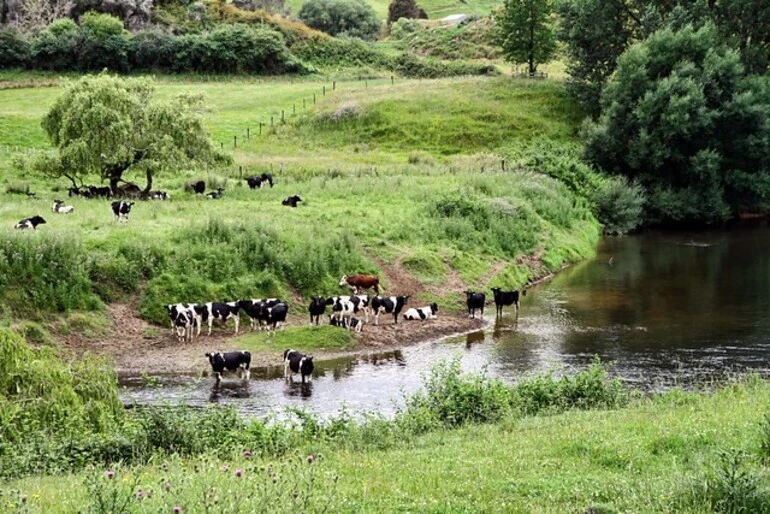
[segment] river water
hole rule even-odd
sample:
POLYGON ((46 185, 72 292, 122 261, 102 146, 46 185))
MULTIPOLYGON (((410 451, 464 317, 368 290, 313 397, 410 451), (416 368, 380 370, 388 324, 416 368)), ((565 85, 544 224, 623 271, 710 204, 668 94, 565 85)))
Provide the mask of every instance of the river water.
POLYGON ((518 320, 511 310, 495 321, 494 308, 487 312, 488 325, 484 330, 393 351, 316 363, 316 373, 311 384, 285 383, 281 367, 254 369, 248 383, 230 377, 217 386, 213 378, 174 374, 146 378, 120 377, 122 399, 128 403, 181 402, 199 406, 212 402, 232 404, 246 414, 262 416, 294 406, 324 415, 336 413, 344 406, 352 412, 373 411, 392 413, 404 395, 418 389, 426 372, 440 359, 460 358, 463 370, 482 370, 510 381, 532 371, 582 369, 597 356, 609 362, 612 373, 642 389, 658 389, 677 384, 685 386, 722 377, 727 373, 755 370, 764 373, 770 371, 770 227, 757 227, 705 233, 672 233, 648 232, 639 236, 603 239, 594 258, 564 271, 552 279, 530 289, 524 298, 518 320))

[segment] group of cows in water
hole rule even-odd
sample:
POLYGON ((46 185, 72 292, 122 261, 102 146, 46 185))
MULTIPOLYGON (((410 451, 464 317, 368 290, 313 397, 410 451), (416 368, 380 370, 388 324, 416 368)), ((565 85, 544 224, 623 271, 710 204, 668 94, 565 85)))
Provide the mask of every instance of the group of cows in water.
MULTIPOLYGON (((368 323, 370 314, 374 317, 374 324, 378 327, 380 314, 392 314, 395 324, 411 296, 381 296, 378 277, 374 275, 344 275, 338 285, 351 287, 353 294, 345 296, 313 296, 308 307, 311 324, 319 325, 321 316, 325 314, 327 307, 332 307, 328 323, 359 333, 364 324, 368 323), (362 289, 375 289, 375 295, 371 298, 366 294, 360 294, 362 289), (360 319, 356 314, 363 314, 364 320, 360 319)), ((172 325, 180 341, 192 339, 195 326, 199 336, 201 323, 206 322, 210 336, 213 319, 226 322, 230 319, 234 320, 236 335, 239 328, 239 313, 243 312, 249 316, 252 328, 276 328, 287 319, 288 305, 278 298, 244 300, 233 302, 198 304, 171 304, 166 306, 172 325)), ((218 382, 224 370, 237 372, 248 380, 251 355, 248 351, 210 352, 205 353, 218 382)), ((284 353, 284 377, 291 380, 292 373, 300 373, 303 383, 311 376, 314 368, 313 357, 288 348, 284 353)), ((513 305, 518 315, 520 298, 527 290, 503 291, 496 286, 492 290, 498 316, 502 314, 503 307, 513 305)), ((424 307, 407 309, 403 314, 404 320, 427 320, 437 318, 438 304, 432 303, 424 307)), ((478 311, 482 316, 487 296, 481 292, 465 291, 469 318, 475 318, 478 311)))
MULTIPOLYGON (((171 196, 168 192, 159 190, 146 193, 134 184, 126 184, 118 188, 118 195, 114 195, 110 187, 101 187, 92 185, 77 187, 68 188, 70 198, 76 196, 90 199, 120 197, 129 199, 170 200, 171 196)), ((131 209, 136 202, 121 200, 111 202, 111 208, 116 220, 127 222, 131 209)), ((272 175, 268 173, 245 178, 250 189, 259 189, 265 184, 269 184, 272 188, 274 184, 272 175)), ((48 222, 41 216, 38 215, 23 219, 15 224, 14 229, 33 229, 48 222)), ((63 200, 55 199, 51 211, 56 214, 69 214, 74 212, 74 206, 65 204, 63 200)), ((282 201, 282 205, 295 208, 303 199, 297 194, 286 197, 282 201)), ((206 190, 206 183, 202 180, 192 183, 189 187, 197 195, 203 195, 206 190)), ((225 188, 219 187, 205 194, 207 199, 220 199, 225 188)), ((34 192, 28 195, 34 197, 34 192)))

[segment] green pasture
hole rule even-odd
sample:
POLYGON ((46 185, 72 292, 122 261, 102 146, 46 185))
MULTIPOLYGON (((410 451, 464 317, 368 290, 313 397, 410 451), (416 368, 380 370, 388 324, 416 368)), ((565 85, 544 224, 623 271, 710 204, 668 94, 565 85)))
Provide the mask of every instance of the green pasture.
MULTIPOLYGON (((447 16, 455 14, 470 14, 487 15, 495 8, 502 5, 502 0, 473 0, 469 1, 455 0, 423 0, 417 2, 419 6, 423 8, 431 19, 440 19, 447 16)), ((384 21, 387 17, 390 0, 367 0, 367 3, 371 5, 377 15, 384 21)), ((289 8, 292 15, 296 16, 306 0, 289 0, 285 2, 285 6, 289 8)))

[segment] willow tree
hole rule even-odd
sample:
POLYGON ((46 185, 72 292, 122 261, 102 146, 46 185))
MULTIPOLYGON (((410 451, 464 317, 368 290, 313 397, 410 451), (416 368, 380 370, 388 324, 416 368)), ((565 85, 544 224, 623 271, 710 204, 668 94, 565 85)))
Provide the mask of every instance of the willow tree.
POLYGON ((201 96, 182 95, 166 100, 156 99, 152 80, 146 79, 126 79, 106 74, 86 76, 70 84, 43 119, 42 125, 57 152, 36 161, 35 166, 46 175, 54 177, 67 177, 77 186, 76 180, 82 181, 85 176, 95 174, 108 182, 114 193, 128 172, 143 173, 146 178, 145 193, 151 190, 154 173, 230 162, 230 158, 218 152, 203 125, 202 113, 203 101, 201 96))

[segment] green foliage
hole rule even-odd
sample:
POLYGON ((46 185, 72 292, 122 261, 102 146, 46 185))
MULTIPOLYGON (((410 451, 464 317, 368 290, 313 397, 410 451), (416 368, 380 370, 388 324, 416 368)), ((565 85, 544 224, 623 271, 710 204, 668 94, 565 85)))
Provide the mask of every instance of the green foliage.
POLYGON ((123 23, 119 19, 107 14, 92 12, 87 12, 82 17, 80 24, 85 37, 105 40, 111 37, 119 36, 124 34, 123 23))
POLYGON ((91 291, 86 267, 83 261, 83 249, 79 243, 57 236, 49 237, 42 234, 12 234, 0 239, 0 302, 15 315, 27 317, 36 317, 42 314, 38 309, 43 309, 48 312, 60 312, 81 309, 94 309, 99 303, 91 291))
POLYGON ((29 42, 26 38, 20 31, 13 29, 2 29, 0 32, 0 69, 5 68, 22 68, 27 66, 31 51, 29 42))
POLYGON ((551 20, 553 7, 552 0, 506 0, 502 10, 496 17, 496 22, 498 27, 499 41, 503 54, 507 60, 516 64, 528 64, 529 74, 535 74, 538 65, 549 62, 553 57, 556 51, 556 44, 553 26, 551 20))
POLYGON ((414 19, 418 18, 427 19, 427 14, 417 4, 415 0, 391 0, 388 9, 387 23, 389 26, 397 22, 402 19, 414 19))
POLYGON ((639 180, 649 191, 649 216, 654 221, 712 223, 721 221, 743 210, 762 210, 770 203, 770 103, 770 89, 765 82, 746 76, 737 52, 723 45, 713 25, 707 24, 697 30, 689 25, 677 31, 667 28, 655 33, 644 42, 629 49, 619 60, 617 71, 602 94, 602 116, 595 122, 587 122, 584 127, 585 152, 590 161, 610 172, 622 174, 633 180, 639 180))
POLYGON ((429 25, 416 20, 402 18, 391 26, 390 40, 395 41, 398 48, 418 55, 454 60, 459 59, 497 59, 499 51, 494 44, 495 34, 495 27, 493 21, 489 16, 476 20, 455 25, 429 25))
POLYGON ((452 61, 445 62, 427 58, 421 59, 414 55, 408 53, 404 53, 395 58, 394 63, 394 69, 403 76, 413 78, 433 78, 457 76, 470 75, 493 75, 498 73, 494 65, 474 62, 452 61))
POLYGON ((30 63, 34 68, 46 70, 61 71, 77 69, 77 50, 80 34, 78 26, 71 19, 61 19, 54 22, 46 29, 37 34, 31 41, 31 54, 30 63))
POLYGON ((297 14, 299 19, 309 26, 333 36, 343 36, 371 41, 377 39, 380 30, 381 22, 377 17, 370 5, 363 0, 307 0, 297 14))
POLYGON ((131 171, 145 172, 147 179, 147 191, 151 187, 153 175, 160 171, 228 162, 230 158, 219 152, 206 132, 200 111, 202 96, 181 96, 168 100, 156 100, 153 82, 147 79, 124 79, 104 74, 96 76, 86 76, 68 85, 44 118, 42 124, 49 138, 58 151, 55 157, 44 156, 35 163, 39 171, 51 177, 83 177, 88 174, 96 174, 109 182, 114 192, 124 173, 131 171))
POLYGON ((604 233, 609 234, 622 234, 630 232, 640 226, 643 221, 645 198, 644 190, 639 184, 629 182, 625 177, 612 177, 603 182, 593 195, 592 200, 594 205, 593 211, 598 221, 602 224, 604 233))

